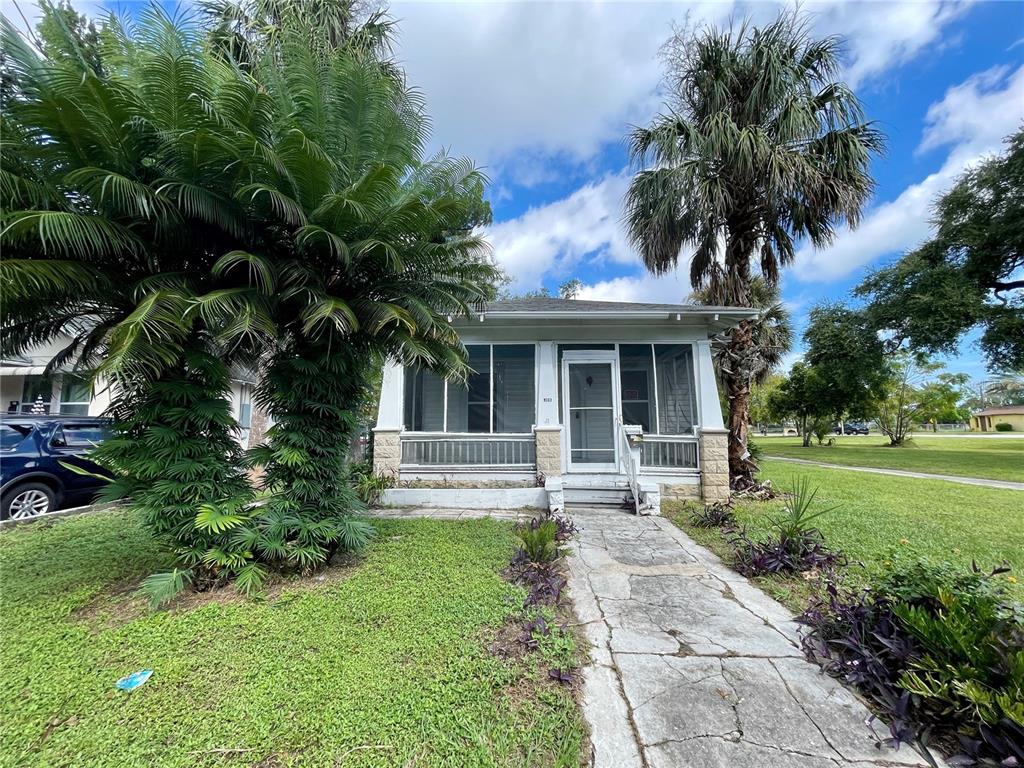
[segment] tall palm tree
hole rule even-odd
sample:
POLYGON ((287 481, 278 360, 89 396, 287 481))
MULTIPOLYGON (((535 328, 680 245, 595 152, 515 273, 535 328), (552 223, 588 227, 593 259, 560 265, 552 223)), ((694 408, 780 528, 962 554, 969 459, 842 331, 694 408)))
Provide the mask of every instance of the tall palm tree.
MULTIPOLYGON (((685 245, 693 248, 689 276, 694 289, 707 288, 733 306, 752 306, 751 286, 756 267, 769 285, 777 283, 780 267, 793 261, 795 240, 805 237, 818 248, 829 243, 842 220, 855 227, 874 185, 869 172, 870 157, 883 149, 883 136, 864 116, 859 100, 840 80, 840 42, 837 38, 813 39, 800 15, 787 13, 760 29, 744 23, 726 30, 708 28, 678 41, 670 65, 668 111, 631 133, 630 155, 639 169, 631 182, 625 201, 627 231, 648 269, 658 275, 675 267, 685 245)), ((737 370, 725 381, 729 406, 729 464, 732 477, 750 479, 753 467, 745 458, 751 375, 737 370)), ((731 333, 730 354, 736 361, 748 360, 753 343, 751 322, 743 323, 731 333)))

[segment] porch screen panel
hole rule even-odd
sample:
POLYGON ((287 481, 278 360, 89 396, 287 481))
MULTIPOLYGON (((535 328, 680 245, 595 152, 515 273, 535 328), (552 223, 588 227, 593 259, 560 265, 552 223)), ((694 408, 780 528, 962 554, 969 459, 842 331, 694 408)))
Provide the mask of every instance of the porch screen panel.
POLYGON ((495 345, 493 349, 494 381, 493 430, 497 433, 526 433, 531 431, 535 421, 535 345, 495 345))
POLYGON ((625 424, 642 426, 644 433, 654 433, 656 424, 655 419, 654 373, 652 349, 651 344, 622 344, 619 348, 622 417, 625 424))
POLYGON ((407 368, 405 372, 404 417, 404 428, 413 431, 442 431, 444 422, 444 381, 438 376, 430 371, 414 368, 407 368))
POLYGON ((694 371, 692 347, 687 344, 654 344, 654 352, 657 376, 657 406, 659 433, 669 435, 692 434, 696 412, 694 371))
POLYGON ((490 431, 490 345, 467 345, 468 365, 472 369, 465 384, 448 382, 448 415, 447 432, 464 433, 468 432, 485 433, 490 431))

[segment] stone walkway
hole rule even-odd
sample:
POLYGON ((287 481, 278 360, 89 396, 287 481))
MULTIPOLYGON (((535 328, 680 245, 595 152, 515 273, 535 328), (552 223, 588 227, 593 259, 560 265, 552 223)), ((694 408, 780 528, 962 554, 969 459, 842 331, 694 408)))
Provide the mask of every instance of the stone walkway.
POLYGON ((765 455, 764 458, 776 461, 782 461, 826 468, 888 475, 921 479, 940 480, 957 483, 1003 489, 1024 491, 1024 482, 1006 481, 991 479, 917 472, 913 471, 884 468, 853 466, 819 462, 796 458, 765 455))
POLYGON ((617 511, 571 510, 581 531, 570 558, 570 592, 591 646, 592 664, 584 672, 584 711, 591 728, 594 768, 817 768, 926 765, 908 746, 897 751, 877 749, 865 723, 870 713, 852 693, 804 659, 797 645, 796 626, 787 612, 662 517, 637 517, 617 511))

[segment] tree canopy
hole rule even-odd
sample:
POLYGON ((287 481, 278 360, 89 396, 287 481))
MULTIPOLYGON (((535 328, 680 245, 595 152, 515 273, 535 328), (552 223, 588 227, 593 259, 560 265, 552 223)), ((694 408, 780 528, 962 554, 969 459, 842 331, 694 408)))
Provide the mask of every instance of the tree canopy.
POLYGON ((934 234, 930 239, 889 266, 875 272, 859 285, 855 294, 867 298, 868 317, 876 327, 890 334, 893 346, 905 342, 914 349, 947 353, 955 352, 965 333, 977 327, 981 332, 980 345, 991 369, 1012 371, 1024 369, 1024 173, 1024 129, 1007 139, 1005 153, 985 160, 964 173, 953 187, 936 201, 934 212, 934 234))

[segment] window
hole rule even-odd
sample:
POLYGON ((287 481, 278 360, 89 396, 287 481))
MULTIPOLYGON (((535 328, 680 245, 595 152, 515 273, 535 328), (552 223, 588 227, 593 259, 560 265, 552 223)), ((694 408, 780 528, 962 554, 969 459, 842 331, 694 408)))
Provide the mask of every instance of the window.
POLYGON ((22 413, 31 413, 36 412, 49 413, 53 390, 53 380, 48 376, 40 376, 32 375, 24 377, 23 391, 20 409, 22 413))
POLYGON ((64 375, 62 379, 59 410, 63 414, 87 415, 91 398, 91 387, 88 381, 76 376, 64 375))
POLYGON ((471 370, 465 383, 442 381, 437 375, 418 369, 407 369, 405 377, 404 424, 411 431, 443 431, 451 433, 524 433, 530 431, 535 420, 535 345, 467 345, 468 364, 471 370))
POLYGON ((0 451, 13 451, 29 433, 29 430, 5 424, 0 426, 0 451))
POLYGON ((72 424, 68 423, 56 428, 50 439, 50 446, 55 447, 74 447, 85 448, 92 447, 101 442, 106 436, 104 427, 99 424, 72 424))
POLYGON ((696 414, 695 389, 692 346, 688 344, 620 344, 619 351, 621 398, 621 410, 624 423, 640 425, 644 431, 652 434, 679 435, 692 433, 696 414))
POLYGON ((251 401, 252 387, 248 384, 240 384, 240 400, 238 421, 240 429, 247 430, 251 428, 252 400, 251 401))
POLYGON ((644 432, 651 433, 655 432, 654 364, 652 345, 640 345, 622 344, 619 350, 622 418, 625 424, 642 426, 644 432))
POLYGON ((696 412, 692 347, 688 344, 654 344, 656 378, 658 433, 669 435, 691 434, 693 430, 696 412))

